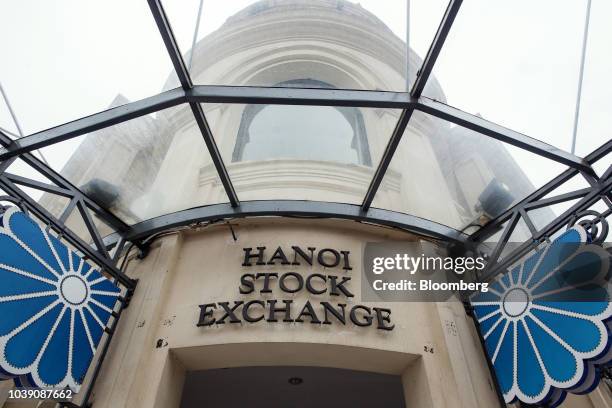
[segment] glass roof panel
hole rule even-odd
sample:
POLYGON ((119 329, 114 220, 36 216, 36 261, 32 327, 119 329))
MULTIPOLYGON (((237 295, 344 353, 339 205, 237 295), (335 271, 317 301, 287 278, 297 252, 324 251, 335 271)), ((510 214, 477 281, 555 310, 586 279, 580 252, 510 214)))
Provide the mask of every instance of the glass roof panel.
POLYGON ((127 223, 131 224, 158 216, 198 206, 229 202, 213 165, 206 146, 188 105, 182 105, 126 122, 42 149, 52 168, 60 173, 102 207, 107 209, 127 223))
POLYGON ((358 2, 339 0, 284 0, 280 1, 226 0, 204 0, 199 27, 197 21, 200 0, 164 0, 163 4, 192 77, 194 83, 205 85, 232 85, 273 86, 297 79, 307 78, 326 83, 328 87, 347 89, 371 89, 401 91, 406 90, 406 0, 362 0, 358 2), (191 52, 196 25, 198 29, 196 36, 197 40, 192 61, 191 52))
POLYGON ((612 54, 610 50, 610 40, 612 36, 612 26, 609 19, 612 14, 612 2, 600 0, 592 1, 587 47, 585 59, 584 76, 576 145, 576 153, 582 156, 586 155, 600 146, 606 141, 610 139, 612 134, 612 121, 610 117, 612 110, 612 75, 612 54))
POLYGON ((486 0, 465 0, 461 7, 432 73, 441 84, 445 97, 441 99, 426 88, 424 95, 446 102, 451 105, 473 114, 479 114, 489 120, 566 150, 570 151, 586 8, 586 1, 566 1, 546 0, 538 1, 520 0, 509 2, 493 2, 486 0))
POLYGON ((215 104, 202 104, 222 156, 240 200, 270 200, 285 199, 322 201, 361 204, 373 175, 399 116, 401 110, 307 106, 215 104))
MULTIPOLYGON (((116 0, 96 1, 60 0, 44 1, 25 0, 13 2, 4 2, 0 10, 0 53, 2 60, 0 67, 0 81, 13 108, 24 134, 31 134, 126 102, 137 100, 159 93, 172 70, 172 65, 146 1, 128 1, 116 0)), ((6 114, 1 114, 0 126, 7 127, 6 114)))
MULTIPOLYGON (((450 0, 409 0, 408 3, 410 8, 409 27, 409 44, 412 51, 417 54, 410 57, 415 62, 409 67, 410 89, 416 78, 416 74, 422 65, 422 59, 424 59, 430 47, 450 0)), ((435 84, 427 84, 432 86, 435 84)), ((434 79, 429 82, 434 82, 434 79)))
POLYGON ((496 216, 537 189, 567 168, 565 166, 459 126, 417 111, 413 115, 391 162, 373 202, 372 207, 387 209, 410 214, 435 221, 460 230, 477 220, 479 215, 486 212, 490 216, 496 216))

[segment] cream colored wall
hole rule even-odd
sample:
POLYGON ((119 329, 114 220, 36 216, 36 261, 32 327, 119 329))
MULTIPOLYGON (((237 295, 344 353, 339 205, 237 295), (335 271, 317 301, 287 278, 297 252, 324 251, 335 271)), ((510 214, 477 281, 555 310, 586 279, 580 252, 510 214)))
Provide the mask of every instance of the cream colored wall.
MULTIPOLYGON (((129 265, 129 273, 141 280, 132 302, 122 318, 110 352, 95 390, 95 407, 130 407, 177 406, 185 370, 254 365, 311 365, 357 369, 403 375, 408 406, 454 407, 494 407, 496 399, 481 350, 461 303, 369 303, 360 301, 361 252, 366 241, 415 240, 414 236, 388 229, 330 220, 295 220, 268 218, 232 222, 238 239, 234 241, 227 225, 220 224, 163 238, 156 242, 150 254, 142 261, 132 260, 129 265), (243 247, 272 247, 293 245, 337 248, 351 251, 352 277, 349 287, 356 297, 344 302, 391 308, 395 330, 386 333, 373 327, 360 328, 351 324, 322 326, 307 323, 260 322, 197 328, 200 304, 265 297, 259 294, 241 296, 237 291, 241 274, 255 269, 242 267, 243 247), (424 352, 425 347, 435 352, 424 352)), ((328 295, 315 296, 298 293, 293 297, 274 288, 271 298, 295 300, 294 314, 308 298, 316 308, 318 301, 328 300, 328 295)), ((301 266, 290 269, 305 275, 313 271, 332 274, 339 272, 301 266)), ((288 271, 286 267, 266 266, 256 271, 288 271)), ((346 301, 341 298, 329 300, 333 302, 346 301)))

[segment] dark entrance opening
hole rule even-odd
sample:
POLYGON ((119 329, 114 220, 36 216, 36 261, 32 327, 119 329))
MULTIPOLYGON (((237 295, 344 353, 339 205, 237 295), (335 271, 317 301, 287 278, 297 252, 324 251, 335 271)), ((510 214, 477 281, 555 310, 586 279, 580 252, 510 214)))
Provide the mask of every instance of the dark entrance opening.
POLYGON ((232 408, 237 407, 264 408, 273 408, 332 407, 336 408, 375 407, 401 408, 405 407, 401 377, 394 375, 332 368, 310 367, 240 367, 236 368, 217 369, 188 372, 186 378, 182 396, 181 408, 232 408))

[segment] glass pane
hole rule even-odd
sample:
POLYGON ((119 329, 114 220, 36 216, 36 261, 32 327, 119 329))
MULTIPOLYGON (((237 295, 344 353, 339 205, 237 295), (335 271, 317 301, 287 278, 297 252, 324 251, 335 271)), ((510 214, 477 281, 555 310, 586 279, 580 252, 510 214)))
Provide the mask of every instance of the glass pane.
POLYGON ((423 95, 440 100, 473 114, 479 114, 489 120, 566 150, 570 150, 583 34, 586 1, 567 1, 545 0, 539 1, 519 0, 510 2, 483 0, 465 0, 462 5, 432 73, 440 83, 446 98, 439 99, 439 95, 426 90, 423 95))
POLYGON ((564 170, 565 166, 464 128, 416 111, 412 117, 380 186, 372 206, 407 213, 438 222, 457 229, 464 229, 471 223, 479 221, 480 217, 493 218, 540 187, 564 170))
MULTIPOLYGON (((409 43, 411 50, 417 55, 411 55, 411 65, 409 68, 410 88, 414 82, 416 74, 422 65, 422 59, 425 58, 449 3, 449 0, 409 0, 408 2, 410 9, 409 32, 409 43)), ((436 93, 435 87, 439 87, 434 78, 430 78, 429 82, 426 86, 432 88, 430 92, 436 93)))
POLYGON ((60 0, 42 1, 26 0, 4 2, 0 10, 0 53, 3 57, 0 67, 0 79, 25 134, 29 134, 121 104, 153 95, 161 91, 172 71, 171 63, 146 1, 125 1, 119 0, 97 1, 60 0))
POLYGON ((339 202, 357 204, 362 202, 374 172, 400 114, 399 110, 306 106, 268 105, 237 105, 205 104, 203 107, 239 198, 243 201, 285 199, 339 202))
POLYGON ((306 78, 324 82, 330 87, 348 89, 372 89, 402 91, 406 90, 406 0, 362 0, 358 2, 329 0, 305 0, 265 1, 241 0, 237 1, 205 0, 192 62, 191 51, 200 1, 166 0, 163 3, 172 25, 195 84, 270 86, 281 85, 293 79, 306 78))
POLYGON ((576 145, 576 154, 585 156, 611 138, 612 132, 612 120, 610 120, 610 112, 612 112, 612 100, 610 96, 612 92, 612 60, 610 50, 610 38, 612 38, 612 27, 609 16, 612 15, 612 2, 604 0, 592 0, 587 48, 585 59, 584 75, 579 122, 576 145))
POLYGON ((121 219, 130 224, 165 214, 198 206, 221 203, 228 201, 200 132, 187 104, 158 112, 154 115, 145 116, 68 141, 45 148, 43 152, 53 168, 78 187, 102 207, 109 210, 121 219))

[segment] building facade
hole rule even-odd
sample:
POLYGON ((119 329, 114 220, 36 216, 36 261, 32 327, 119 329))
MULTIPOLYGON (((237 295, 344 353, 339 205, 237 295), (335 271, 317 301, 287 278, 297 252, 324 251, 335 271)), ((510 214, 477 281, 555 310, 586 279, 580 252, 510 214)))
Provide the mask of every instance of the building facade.
MULTIPOLYGON (((93 392, 93 407, 277 406, 338 406, 499 407, 499 399, 474 325, 461 302, 366 302, 360 297, 364 246, 372 242, 408 242, 444 256, 449 248, 433 238, 390 228, 344 220, 263 217, 204 223, 165 232, 155 237, 145 257, 128 256, 126 272, 140 283, 121 320, 93 392), (313 284, 310 291, 294 274, 313 284), (240 389, 238 379, 253 386, 240 389)), ((228 19, 221 28, 198 42, 193 52, 192 79, 198 84, 354 89, 404 90, 407 72, 415 76, 423 60, 412 51, 406 56, 406 43, 360 5, 340 0, 261 0, 228 19)), ((310 106, 203 104, 209 126, 242 202, 262 200, 302 200, 360 205, 402 110, 310 106)), ((86 136, 62 172, 65 177, 133 223, 193 207, 228 202, 189 106, 179 106, 86 136)), ((432 219, 461 231, 479 216, 478 198, 494 179, 516 197, 524 197, 534 188, 502 143, 421 113, 414 113, 372 206, 432 219)), ((565 404, 569 407, 608 407, 612 402, 606 384, 587 396, 569 396, 565 404)), ((434 80, 428 82, 429 94, 444 103, 444 89, 434 80)), ((40 201, 48 208, 61 205, 48 196, 40 201)), ((169 79, 166 90, 177 86, 169 79)))

